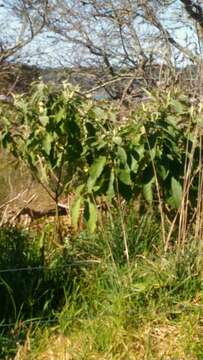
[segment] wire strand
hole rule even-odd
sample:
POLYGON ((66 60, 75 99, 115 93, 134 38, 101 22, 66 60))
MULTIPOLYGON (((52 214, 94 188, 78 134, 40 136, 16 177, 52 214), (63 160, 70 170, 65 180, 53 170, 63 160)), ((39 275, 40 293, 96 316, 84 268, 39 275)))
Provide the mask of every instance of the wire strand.
POLYGON ((48 270, 52 270, 61 269, 74 266, 79 266, 88 265, 99 264, 100 262, 100 260, 82 260, 80 261, 76 261, 68 263, 67 264, 53 267, 47 266, 38 266, 32 267, 30 266, 28 267, 14 268, 0 269, 0 273, 17 272, 29 271, 33 271, 44 270, 44 269, 48 270))

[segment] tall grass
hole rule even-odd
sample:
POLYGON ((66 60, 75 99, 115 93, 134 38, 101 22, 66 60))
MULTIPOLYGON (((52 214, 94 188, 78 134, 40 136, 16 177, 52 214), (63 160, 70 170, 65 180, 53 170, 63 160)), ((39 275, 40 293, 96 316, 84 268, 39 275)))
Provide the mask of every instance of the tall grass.
MULTIPOLYGON (((97 233, 91 235, 85 230, 78 235, 67 235, 63 250, 57 249, 51 241, 50 227, 41 234, 33 238, 26 237, 25 233, 18 230, 4 230, 5 245, 9 241, 15 245, 17 237, 22 245, 26 238, 26 251, 17 247, 20 252, 25 254, 26 261, 14 256, 12 262, 6 263, 11 256, 9 248, 7 256, 5 246, 1 266, 29 266, 29 264, 43 264, 49 267, 49 270, 30 273, 19 277, 4 278, 7 288, 1 283, 1 290, 12 289, 12 301, 17 310, 16 324, 12 342, 8 338, 13 332, 1 332, 2 359, 17 353, 20 359, 48 359, 52 356, 57 359, 165 359, 169 358, 180 359, 201 359, 203 355, 202 350, 202 303, 203 298, 201 278, 201 270, 199 266, 199 249, 194 238, 184 244, 184 256, 177 257, 177 247, 176 238, 172 239, 170 247, 166 253, 163 245, 158 214, 149 211, 140 219, 135 212, 133 205, 129 208, 123 209, 122 216, 123 229, 119 214, 112 211, 110 220, 100 224, 97 233), (21 310, 16 290, 23 281, 32 285, 29 294, 20 299, 22 305, 21 310), (124 231, 128 243, 129 261, 126 260, 123 232, 124 231), (75 261, 92 261, 90 266, 83 262, 78 269, 75 261), (68 272, 62 268, 68 261, 73 263, 68 272), (33 319, 36 315, 46 320, 37 324, 33 319), (20 326, 20 319, 26 321, 20 326), (38 293, 37 308, 35 297, 38 293)), ((9 299, 11 310, 13 305, 9 299)), ((4 243, 2 234, 1 244, 4 243)))

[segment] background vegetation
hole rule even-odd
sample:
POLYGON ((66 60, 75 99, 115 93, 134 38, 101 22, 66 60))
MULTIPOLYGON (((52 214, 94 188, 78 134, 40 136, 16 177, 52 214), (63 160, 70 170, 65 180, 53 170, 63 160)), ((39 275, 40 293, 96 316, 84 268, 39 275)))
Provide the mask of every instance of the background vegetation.
POLYGON ((1 357, 7 359, 13 358, 28 359, 47 359, 51 356, 61 359, 102 359, 165 359, 169 358, 202 359, 202 254, 203 208, 202 196, 203 182, 202 153, 202 105, 191 105, 189 98, 178 90, 148 93, 148 101, 130 110, 122 121, 116 104, 108 101, 95 101, 81 95, 79 90, 65 83, 57 89, 39 82, 27 96, 15 95, 13 105, 2 104, 2 126, 1 137, 2 149, 16 158, 27 167, 34 178, 52 199, 53 210, 45 212, 36 211, 32 206, 22 206, 12 219, 8 216, 9 200, 2 207, 2 222, 0 234, 1 328, 1 357), (30 225, 22 226, 19 219, 30 215, 30 225))

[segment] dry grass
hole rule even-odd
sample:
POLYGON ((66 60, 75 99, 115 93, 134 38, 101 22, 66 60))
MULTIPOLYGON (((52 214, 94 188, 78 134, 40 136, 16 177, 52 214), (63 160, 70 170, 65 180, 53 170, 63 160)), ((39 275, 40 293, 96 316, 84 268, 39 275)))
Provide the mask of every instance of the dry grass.
POLYGON ((99 351, 95 349, 95 339, 98 334, 92 334, 89 330, 90 324, 87 324, 87 331, 85 331, 85 323, 82 330, 77 330, 68 336, 60 334, 56 335, 44 336, 38 344, 38 346, 33 353, 31 348, 24 347, 20 348, 16 356, 15 360, 26 360, 30 359, 41 360, 77 360, 82 359, 93 360, 144 360, 148 359, 159 360, 201 360, 203 355, 201 351, 203 344, 203 325, 198 316, 186 316, 182 318, 180 322, 176 323, 163 318, 161 322, 156 320, 151 321, 146 323, 138 329, 131 327, 126 329, 120 328, 118 332, 114 334, 114 338, 107 351, 99 351))

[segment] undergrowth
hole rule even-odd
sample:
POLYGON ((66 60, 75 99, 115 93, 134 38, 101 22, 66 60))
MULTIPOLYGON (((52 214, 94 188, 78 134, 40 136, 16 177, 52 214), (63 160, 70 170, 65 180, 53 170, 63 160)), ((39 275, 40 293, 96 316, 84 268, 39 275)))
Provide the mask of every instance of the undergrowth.
POLYGON ((63 248, 57 248, 52 240, 53 230, 50 225, 43 228, 40 234, 13 228, 2 228, 0 232, 0 269, 31 268, 27 271, 1 272, 1 308, 1 322, 0 335, 1 359, 44 359, 114 359, 203 359, 203 341, 202 304, 203 296, 201 268, 199 264, 199 255, 196 240, 192 240, 185 245, 184 254, 177 256, 175 244, 165 254, 160 232, 160 226, 156 216, 147 213, 140 219, 136 218, 133 207, 127 214, 125 220, 125 229, 121 228, 121 220, 118 214, 113 214, 111 220, 99 225, 97 233, 93 234, 83 231, 78 235, 66 235, 63 248), (129 264, 126 260, 123 242, 123 229, 128 242, 129 264))

